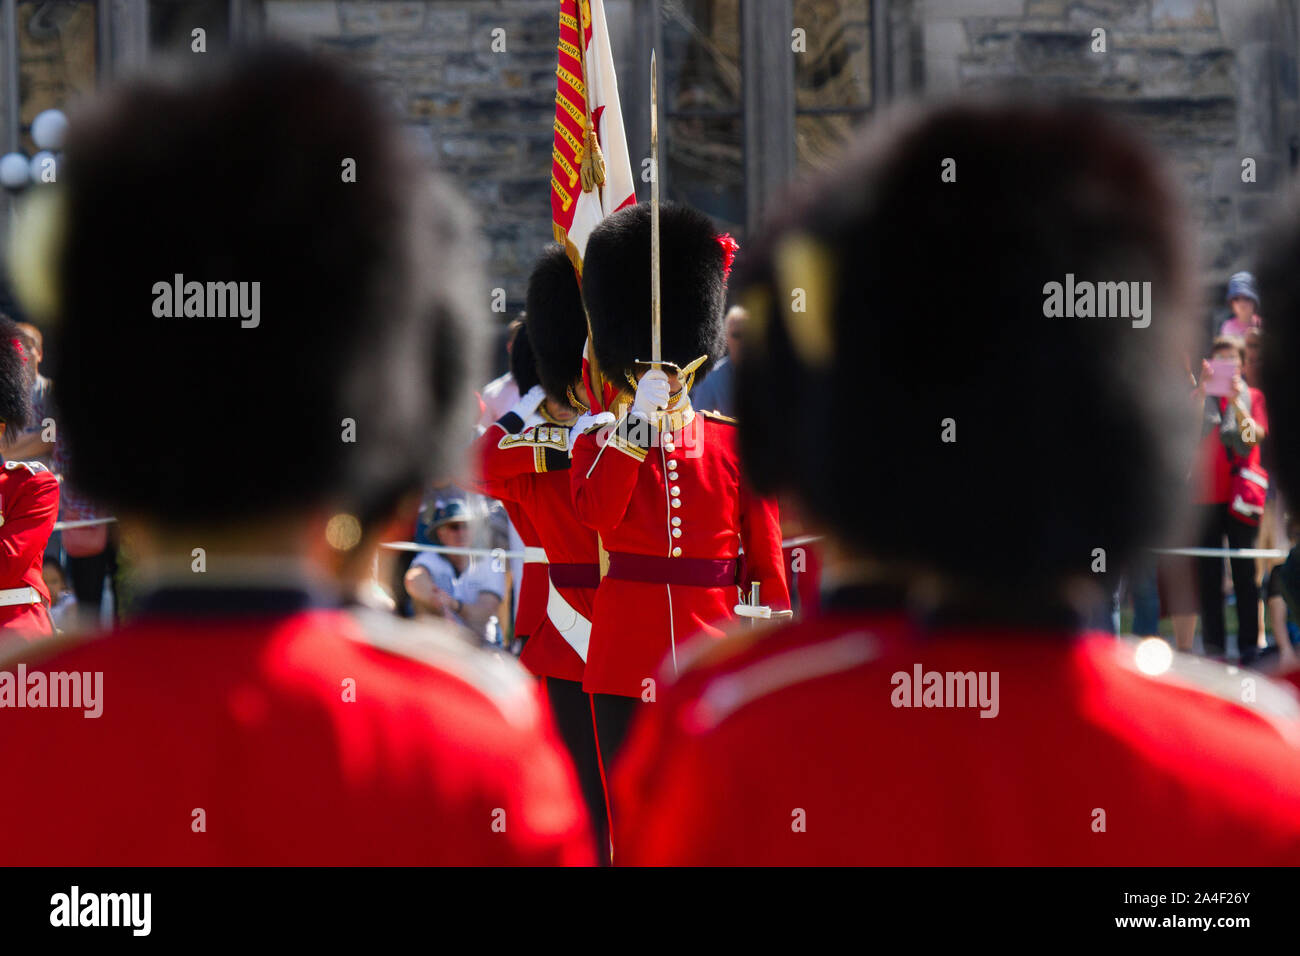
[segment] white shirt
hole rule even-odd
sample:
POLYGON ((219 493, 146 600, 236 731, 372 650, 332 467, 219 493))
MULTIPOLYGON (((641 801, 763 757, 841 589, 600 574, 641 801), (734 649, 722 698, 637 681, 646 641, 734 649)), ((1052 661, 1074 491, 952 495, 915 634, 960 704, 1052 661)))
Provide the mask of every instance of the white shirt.
MULTIPOLYGON (((505 594, 505 570, 493 571, 491 558, 471 557, 465 571, 459 575, 447 557, 438 553, 425 551, 419 553, 411 565, 424 568, 429 574, 437 587, 465 605, 474 603, 481 593, 492 593, 499 599, 505 594)), ((464 621, 454 615, 463 626, 464 621)))
POLYGON ((509 372, 484 386, 481 395, 485 408, 478 424, 484 429, 497 420, 514 406, 520 400, 520 393, 517 384, 509 372))

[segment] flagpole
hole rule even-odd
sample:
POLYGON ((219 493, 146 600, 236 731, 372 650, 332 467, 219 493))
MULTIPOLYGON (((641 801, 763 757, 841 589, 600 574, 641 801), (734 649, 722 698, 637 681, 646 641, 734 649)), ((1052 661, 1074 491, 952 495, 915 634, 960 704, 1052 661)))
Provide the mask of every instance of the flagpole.
MULTIPOLYGON (((582 191, 589 192, 596 188, 603 197, 603 188, 605 181, 605 167, 593 121, 591 106, 591 91, 587 59, 585 33, 588 22, 581 0, 574 6, 578 14, 578 41, 579 58, 582 71, 585 134, 584 139, 584 155, 579 169, 582 191)), ((604 411, 604 380, 596 357, 590 317, 586 317, 588 335, 587 339, 588 383, 590 388, 589 407, 592 411, 604 411)))

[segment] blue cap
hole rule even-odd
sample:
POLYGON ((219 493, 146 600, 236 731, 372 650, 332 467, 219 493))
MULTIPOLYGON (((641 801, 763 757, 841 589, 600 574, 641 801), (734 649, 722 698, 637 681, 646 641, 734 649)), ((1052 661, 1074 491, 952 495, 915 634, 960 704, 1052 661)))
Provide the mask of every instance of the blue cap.
POLYGON ((1245 297, 1253 300, 1258 308, 1260 304, 1260 300, 1257 290, 1254 276, 1250 272, 1242 271, 1232 275, 1229 280, 1227 289, 1226 300, 1230 302, 1235 297, 1245 297))
POLYGON ((435 510, 431 528, 437 528, 450 523, 461 522, 468 522, 470 518, 470 512, 467 504, 463 499, 453 498, 440 503, 435 510))

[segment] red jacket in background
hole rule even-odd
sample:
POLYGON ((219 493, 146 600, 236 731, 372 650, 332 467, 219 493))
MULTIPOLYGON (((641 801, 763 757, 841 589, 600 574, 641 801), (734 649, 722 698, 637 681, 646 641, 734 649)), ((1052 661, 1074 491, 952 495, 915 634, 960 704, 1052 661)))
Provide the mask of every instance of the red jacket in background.
POLYGON ((584 691, 635 697, 642 696, 644 680, 656 677, 661 661, 671 660, 679 645, 700 632, 720 638, 739 598, 738 584, 761 583, 761 602, 780 609, 789 609, 777 504, 750 492, 742 478, 734 424, 710 413, 695 413, 688 406, 684 413, 689 420, 676 433, 664 432, 659 443, 635 444, 636 428, 607 431, 591 431, 576 438, 572 455, 572 494, 578 518, 601 535, 612 565, 597 591, 584 691), (735 560, 744 548, 743 580, 709 586, 620 579, 614 569, 621 553, 662 563, 677 560, 735 560))
POLYGON ((1292 691, 1265 678, 1181 655, 1163 676, 1146 676, 1134 666, 1134 647, 1109 637, 1074 638, 1062 633, 949 632, 909 637, 900 618, 857 612, 799 622, 730 649, 727 642, 644 710, 613 773, 619 864, 826 865, 1295 865, 1300 862, 1300 708, 1292 691), (999 674, 996 709, 977 706, 896 707, 917 669, 954 674, 999 674), (1241 703, 1247 678, 1258 704, 1241 703))
POLYGON ((0 765, 21 769, 21 786, 0 787, 0 818, 23 822, 0 840, 0 865, 548 865, 593 863, 587 820, 570 764, 560 749, 532 681, 516 664, 477 651, 439 626, 414 625, 377 612, 309 611, 217 617, 149 616, 99 639, 73 642, 59 639, 23 646, 23 657, 0 662, 3 671, 78 672, 86 681, 100 673, 99 716, 87 716, 83 707, 0 709, 0 765))
MULTIPOLYGON (((1231 499, 1232 473, 1234 465, 1240 465, 1257 471, 1261 471, 1261 446, 1258 442, 1251 446, 1248 455, 1239 458, 1231 454, 1221 441, 1217 430, 1213 430, 1202 437, 1198 452, 1198 468, 1194 502, 1198 504, 1228 504, 1231 499)), ((1251 402, 1251 416, 1266 433, 1268 429, 1267 405, 1263 394, 1259 389, 1248 386, 1251 402)), ((1228 399, 1221 397, 1219 401, 1220 414, 1225 415, 1232 414, 1228 406, 1228 399)))
POLYGON ((43 603, 30 603, 0 606, 0 628, 8 634, 42 636, 53 632, 47 608, 51 598, 42 576, 43 554, 57 518, 59 501, 59 483, 53 474, 40 463, 7 461, 0 471, 0 573, 0 590, 32 587, 40 594, 43 603))

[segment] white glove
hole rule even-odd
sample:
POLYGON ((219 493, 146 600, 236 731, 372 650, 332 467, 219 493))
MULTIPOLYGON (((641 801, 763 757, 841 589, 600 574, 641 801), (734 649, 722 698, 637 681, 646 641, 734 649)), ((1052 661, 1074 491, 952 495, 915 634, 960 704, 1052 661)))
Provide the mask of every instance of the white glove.
POLYGON ((612 424, 615 420, 615 416, 609 412, 601 412, 596 414, 588 413, 581 415, 571 427, 569 447, 573 448, 577 438, 594 427, 612 424))
POLYGON ((634 400, 629 413, 646 420, 653 420, 656 413, 666 408, 670 397, 670 389, 667 373, 660 369, 651 369, 644 374, 638 384, 634 400))
POLYGON ((546 398, 546 394, 541 385, 535 385, 527 391, 508 412, 518 415, 521 420, 526 420, 546 398))

